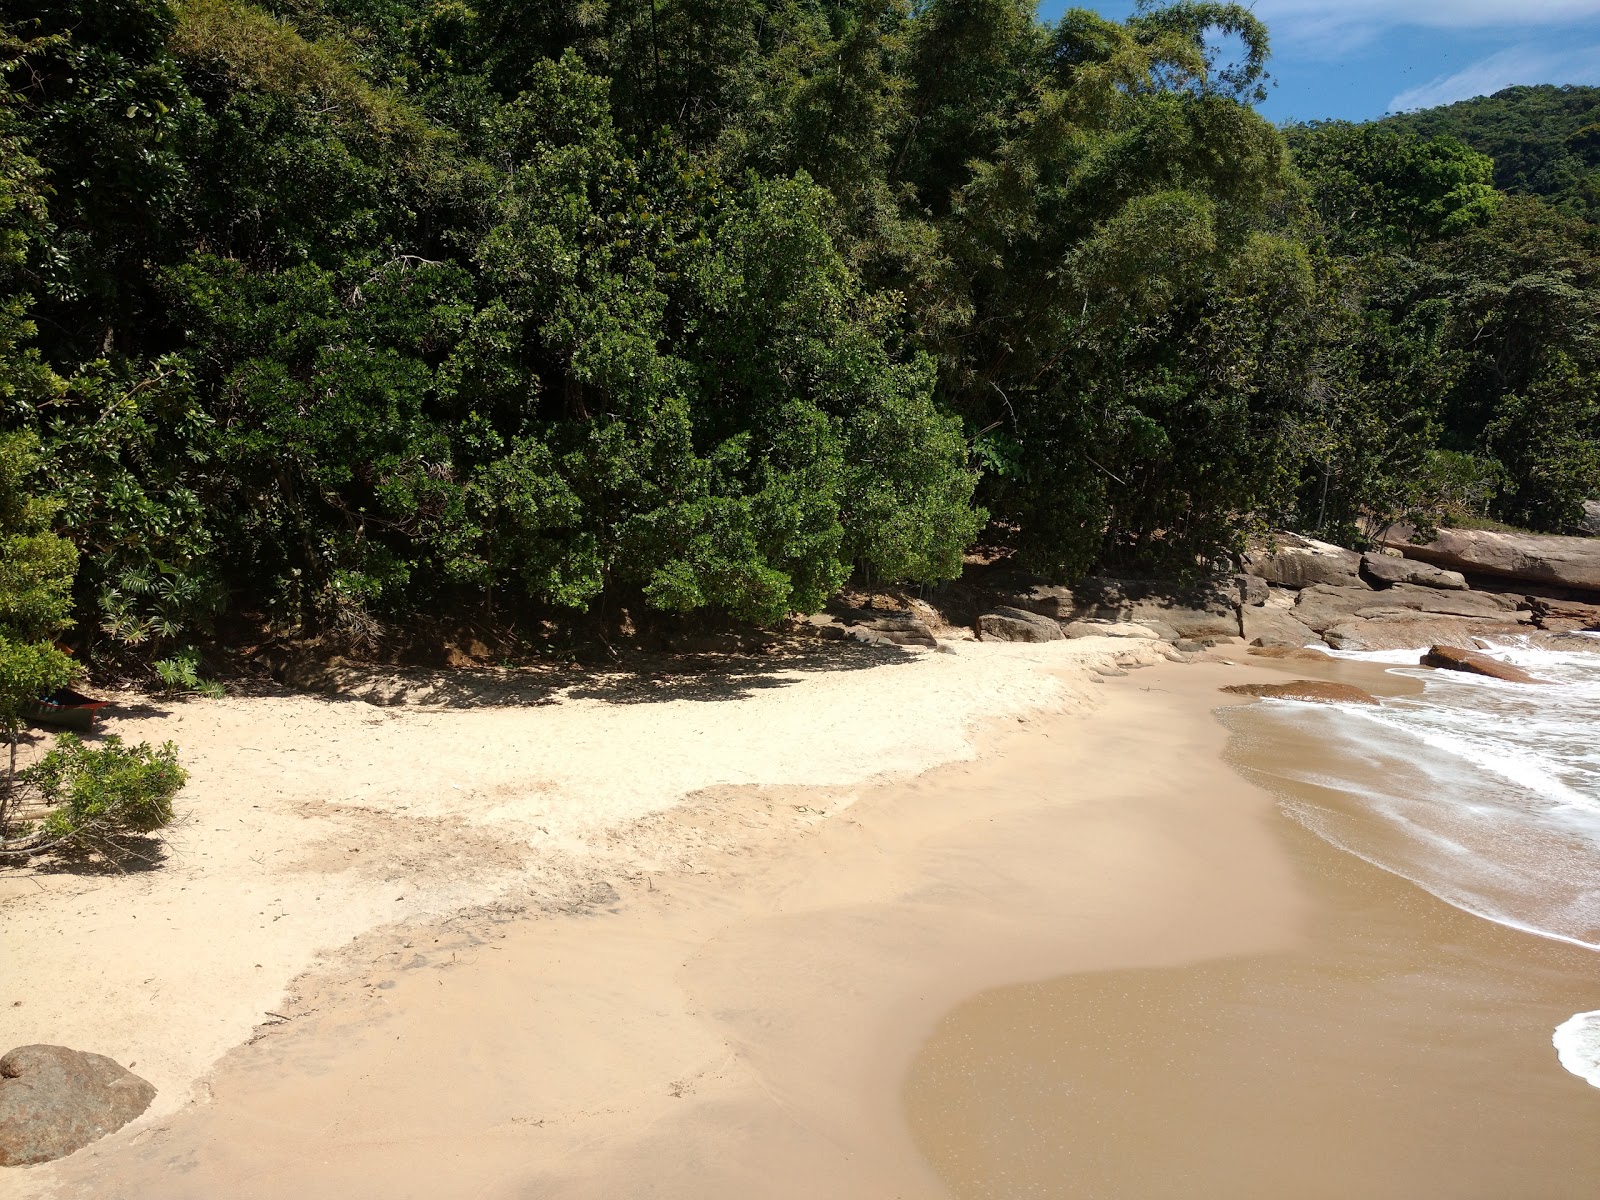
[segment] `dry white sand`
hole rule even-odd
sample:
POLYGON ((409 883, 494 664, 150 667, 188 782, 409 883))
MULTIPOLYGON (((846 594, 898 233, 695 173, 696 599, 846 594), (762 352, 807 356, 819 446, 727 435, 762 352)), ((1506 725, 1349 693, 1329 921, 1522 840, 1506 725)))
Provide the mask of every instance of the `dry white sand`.
MULTIPOLYGON (((1035 646, 956 643, 954 653, 892 652, 842 646, 798 669, 776 662, 697 680, 600 677, 526 703, 380 707, 357 700, 292 694, 180 702, 147 701, 148 711, 113 719, 106 727, 130 740, 175 740, 191 776, 161 865, 125 875, 11 871, 0 876, 0 1048, 41 1041, 106 1053, 156 1084, 159 1094, 143 1125, 171 1113, 207 1089, 195 1086, 219 1057, 297 1001, 286 993, 305 971, 353 968, 372 932, 486 908, 574 908, 610 902, 617 882, 694 871, 700 855, 738 842, 728 829, 659 817, 715 789, 823 785, 834 788, 829 806, 849 804, 852 787, 975 756, 974 729, 984 719, 1086 708, 1094 669, 1162 657, 1159 646, 1129 640, 1086 639, 1035 646)), ((815 824, 823 815, 799 804, 781 814, 784 821, 815 824)), ((49 1167, 26 1171, 29 1185, 47 1185, 49 1167)), ((515 691, 516 676, 501 675, 499 692, 515 691)))

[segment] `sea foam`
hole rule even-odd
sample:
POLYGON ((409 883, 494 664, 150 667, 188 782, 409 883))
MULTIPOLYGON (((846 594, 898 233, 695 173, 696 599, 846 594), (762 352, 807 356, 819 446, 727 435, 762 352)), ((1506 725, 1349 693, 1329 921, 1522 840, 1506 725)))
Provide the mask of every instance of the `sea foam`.
POLYGON ((1556 1028, 1552 1038, 1561 1065, 1571 1073, 1585 1079, 1591 1086, 1600 1087, 1600 1010, 1577 1014, 1556 1028))

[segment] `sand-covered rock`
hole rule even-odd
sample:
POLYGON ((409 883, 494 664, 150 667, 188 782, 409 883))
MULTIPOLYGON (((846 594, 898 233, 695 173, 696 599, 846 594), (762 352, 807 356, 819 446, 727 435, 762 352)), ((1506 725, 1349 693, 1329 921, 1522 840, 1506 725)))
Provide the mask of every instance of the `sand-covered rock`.
POLYGON ((1379 701, 1365 690, 1348 684, 1317 680, 1296 680, 1282 683, 1259 683, 1228 685, 1221 688, 1224 692, 1258 697, 1334 703, 1355 703, 1377 705, 1379 701))
POLYGON ((1149 626, 1127 622, 1084 620, 1066 623, 1062 628, 1063 634, 1069 638, 1096 637, 1109 637, 1154 640, 1160 640, 1160 634, 1149 626))
POLYGON ((1463 574, 1422 562, 1386 554, 1367 553, 1361 557, 1361 573, 1369 582, 1381 587, 1397 584, 1410 584, 1446 590, 1465 590, 1469 586, 1463 574))
POLYGON ((116 1130, 143 1113, 155 1097, 155 1087, 108 1057, 54 1045, 37 1044, 17 1047, 0 1059, 0 1167, 34 1164, 61 1158, 116 1130))
POLYGON ((1315 661, 1330 662, 1330 656, 1326 653, 1309 646, 1276 646, 1251 646, 1247 652, 1253 656, 1278 660, 1315 661))
POLYGON ((1442 529, 1424 544, 1411 544, 1412 529, 1397 526, 1385 539, 1385 544, 1401 550, 1406 557, 1467 574, 1489 575, 1600 593, 1600 539, 1481 530, 1442 529))
POLYGON ((1280 533, 1275 535, 1274 546, 1253 549, 1244 555, 1245 572, 1259 577, 1271 584, 1297 588, 1320 584, 1339 586, 1365 586, 1360 575, 1361 556, 1353 551, 1299 535, 1280 533))
POLYGON ((1475 674, 1506 681, 1522 683, 1537 683, 1541 681, 1522 669, 1501 661, 1481 652, 1447 645, 1434 645, 1421 658, 1420 665, 1475 674))

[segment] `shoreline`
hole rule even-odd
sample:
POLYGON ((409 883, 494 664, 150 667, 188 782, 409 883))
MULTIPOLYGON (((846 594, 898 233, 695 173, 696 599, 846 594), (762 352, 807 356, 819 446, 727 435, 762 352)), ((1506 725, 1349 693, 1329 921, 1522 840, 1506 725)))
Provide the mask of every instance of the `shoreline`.
POLYGON ((1293 947, 1182 966, 1083 973, 981 991, 947 1014, 908 1074, 905 1096, 914 1135, 957 1197, 1136 1196, 1159 1200, 1225 1195, 1254 1200, 1287 1196, 1403 1200, 1422 1195, 1564 1197, 1588 1194, 1600 1172, 1600 1147, 1591 1136, 1600 1093, 1558 1060, 1551 1033, 1573 1013, 1595 1005, 1594 952, 1473 914, 1327 839, 1291 813, 1315 797, 1331 803, 1329 777, 1381 789, 1386 766, 1319 727, 1314 707, 1285 722, 1283 709, 1239 705, 1222 711, 1232 765, 1283 802, 1273 835, 1304 893, 1306 925, 1293 947))
POLYGON ((606 1186, 662 1195, 746 1195, 758 1175, 767 1194, 942 1195, 939 1183, 910 1140, 897 1098, 907 1065, 945 1012, 983 987, 1075 971, 1194 961, 1290 945, 1296 937, 1296 890, 1265 833, 1272 800, 1226 766, 1217 686, 1246 676, 1282 677, 1269 663, 1258 672, 1219 662, 1159 666, 1087 691, 1084 672, 1052 651, 1050 669, 1067 673, 1055 708, 988 724, 980 756, 870 787, 736 789, 652 819, 702 839, 695 872, 654 875, 576 906, 585 915, 398 929, 362 972, 331 970, 304 979, 291 1017, 229 1053, 205 1081, 211 1103, 153 1116, 28 1178, 67 1197, 116 1181, 116 1195, 320 1195, 381 1186, 395 1194, 591 1194, 606 1186), (591 1146, 604 1145, 603 1165, 586 1162, 591 1146), (772 1192, 773 1179, 792 1180, 792 1192, 772 1192))

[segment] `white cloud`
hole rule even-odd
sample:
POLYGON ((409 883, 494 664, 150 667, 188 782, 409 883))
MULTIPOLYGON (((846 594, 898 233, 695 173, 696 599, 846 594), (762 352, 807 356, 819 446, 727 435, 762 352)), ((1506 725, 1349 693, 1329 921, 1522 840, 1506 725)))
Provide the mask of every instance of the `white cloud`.
POLYGON ((1501 28, 1520 31, 1539 26, 1570 24, 1591 20, 1600 21, 1600 0, 1258 0, 1251 6, 1278 40, 1303 49, 1313 46, 1332 56, 1372 40, 1385 30, 1405 26, 1461 31, 1501 28))
POLYGON ((1488 56, 1455 73, 1439 76, 1426 83, 1398 94, 1389 102, 1388 111, 1404 111, 1435 106, 1492 93, 1512 85, 1542 83, 1600 84, 1600 45, 1565 48, 1550 48, 1521 45, 1488 56))

